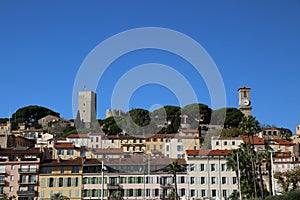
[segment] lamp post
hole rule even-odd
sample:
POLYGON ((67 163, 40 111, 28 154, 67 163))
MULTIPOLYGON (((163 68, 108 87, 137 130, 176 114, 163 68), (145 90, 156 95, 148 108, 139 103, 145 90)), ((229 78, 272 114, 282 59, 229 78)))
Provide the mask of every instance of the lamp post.
POLYGON ((102 181, 101 184, 102 182, 101 187, 101 200, 103 200, 104 192, 104 163, 102 159, 101 166, 102 166, 101 169, 101 173, 102 181))
POLYGON ((270 151, 271 161, 271 175, 272 189, 271 187, 272 191, 272 195, 275 195, 275 185, 274 178, 273 163, 273 153, 272 155, 273 151, 270 151))
POLYGON ((239 200, 242 200, 241 189, 240 179, 240 175, 239 160, 239 155, 237 152, 237 160, 238 174, 238 181, 239 195, 239 200))

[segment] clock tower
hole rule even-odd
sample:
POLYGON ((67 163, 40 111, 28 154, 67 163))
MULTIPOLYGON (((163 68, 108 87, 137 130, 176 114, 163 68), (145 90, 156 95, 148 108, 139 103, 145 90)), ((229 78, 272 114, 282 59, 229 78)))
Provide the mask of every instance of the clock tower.
POLYGON ((252 108, 250 98, 250 91, 251 89, 245 86, 243 87, 238 89, 239 99, 239 110, 246 116, 250 116, 251 114, 252 108))

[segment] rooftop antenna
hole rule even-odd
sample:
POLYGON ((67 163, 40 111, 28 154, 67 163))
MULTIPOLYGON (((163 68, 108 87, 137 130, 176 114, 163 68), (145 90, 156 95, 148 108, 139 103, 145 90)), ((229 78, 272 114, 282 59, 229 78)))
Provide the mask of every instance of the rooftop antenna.
POLYGON ((86 91, 86 85, 83 86, 83 91, 86 91))

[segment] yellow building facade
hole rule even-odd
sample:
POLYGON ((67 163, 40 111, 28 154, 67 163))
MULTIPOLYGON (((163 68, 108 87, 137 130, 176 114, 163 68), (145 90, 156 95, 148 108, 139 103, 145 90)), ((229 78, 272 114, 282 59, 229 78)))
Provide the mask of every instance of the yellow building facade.
POLYGON ((74 159, 66 160, 61 160, 57 159, 57 160, 46 161, 40 165, 39 183, 38 192, 38 200, 50 200, 52 196, 59 193, 60 194, 67 197, 71 200, 77 200, 81 199, 82 193, 82 171, 83 173, 82 166, 83 158, 78 158, 74 159))

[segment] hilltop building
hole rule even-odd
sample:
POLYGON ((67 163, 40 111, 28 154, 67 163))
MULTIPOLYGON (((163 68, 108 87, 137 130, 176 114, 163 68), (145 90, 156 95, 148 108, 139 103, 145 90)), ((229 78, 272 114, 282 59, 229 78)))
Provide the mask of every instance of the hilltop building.
POLYGON ((239 110, 246 116, 251 116, 252 106, 251 107, 250 92, 251 88, 246 87, 246 86, 243 87, 238 89, 239 99, 239 110))
POLYGON ((81 91, 79 92, 78 101, 78 113, 80 121, 84 126, 86 128, 90 128, 92 123, 92 122, 96 120, 96 93, 92 91, 81 91))

